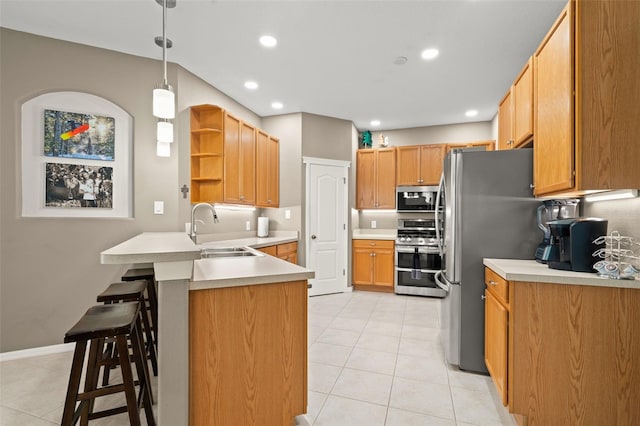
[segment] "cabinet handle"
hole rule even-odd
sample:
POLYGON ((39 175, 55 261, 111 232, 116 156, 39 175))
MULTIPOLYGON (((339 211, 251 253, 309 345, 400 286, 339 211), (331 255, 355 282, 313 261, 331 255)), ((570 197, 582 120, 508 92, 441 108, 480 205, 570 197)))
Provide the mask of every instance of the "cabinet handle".
POLYGON ((373 257, 373 252, 371 252, 370 255, 370 257, 373 257))
POLYGON ((240 200, 244 200, 246 198, 244 196, 240 196, 239 198, 240 200))
POLYGON ((529 185, 530 189, 535 189, 535 185, 533 183, 529 185))
POLYGON ((273 202, 271 200, 267 200, 267 203, 270 204, 273 202))
POLYGON ((491 280, 490 279, 489 283, 494 286, 498 285, 497 284, 495 281, 491 280))
POLYGON ((377 256, 376 255, 375 251, 373 254, 372 252, 373 257, 377 256))
POLYGON ((484 301, 485 301, 486 297, 485 295, 481 295, 481 300, 484 301))

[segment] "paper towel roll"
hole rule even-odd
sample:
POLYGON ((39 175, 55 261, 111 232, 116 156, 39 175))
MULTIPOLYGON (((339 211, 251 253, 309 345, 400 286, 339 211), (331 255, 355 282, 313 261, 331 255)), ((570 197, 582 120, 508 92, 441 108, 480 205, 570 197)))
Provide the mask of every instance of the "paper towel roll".
POLYGON ((260 237, 268 237, 269 231, 269 219, 266 217, 258 217, 258 221, 257 236, 260 237))

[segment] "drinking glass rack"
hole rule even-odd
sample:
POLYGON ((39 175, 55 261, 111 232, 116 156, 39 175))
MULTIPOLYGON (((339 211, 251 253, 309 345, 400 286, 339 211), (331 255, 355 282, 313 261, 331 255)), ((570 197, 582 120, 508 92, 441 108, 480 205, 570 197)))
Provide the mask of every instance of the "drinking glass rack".
POLYGON ((594 252, 592 256, 604 259, 595 263, 593 267, 597 270, 599 275, 604 277, 616 279, 635 279, 636 274, 640 271, 640 241, 631 237, 623 236, 617 231, 612 231, 610 235, 606 236, 600 236, 592 242, 595 244, 603 244, 606 246, 599 249, 594 252))

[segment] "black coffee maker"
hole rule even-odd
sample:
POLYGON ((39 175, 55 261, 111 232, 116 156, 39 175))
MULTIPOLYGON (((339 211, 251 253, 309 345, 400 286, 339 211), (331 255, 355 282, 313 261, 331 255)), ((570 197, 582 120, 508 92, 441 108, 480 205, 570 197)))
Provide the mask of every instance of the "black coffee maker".
POLYGON ((607 235, 608 220, 599 218, 572 218, 553 221, 548 222, 551 233, 551 243, 553 247, 553 251, 557 253, 557 259, 547 261, 548 267, 553 269, 568 270, 578 272, 595 272, 593 266, 598 259, 592 255, 597 250, 603 247, 603 244, 595 244, 594 240, 601 236, 607 235))
POLYGON ((537 208, 537 222, 538 226, 544 233, 543 240, 538 246, 535 253, 535 260, 541 263, 547 263, 550 261, 556 261, 559 259, 557 250, 558 246, 552 244, 551 232, 548 223, 555 220, 574 218, 579 217, 578 209, 579 199, 554 199, 552 200, 546 200, 537 208))

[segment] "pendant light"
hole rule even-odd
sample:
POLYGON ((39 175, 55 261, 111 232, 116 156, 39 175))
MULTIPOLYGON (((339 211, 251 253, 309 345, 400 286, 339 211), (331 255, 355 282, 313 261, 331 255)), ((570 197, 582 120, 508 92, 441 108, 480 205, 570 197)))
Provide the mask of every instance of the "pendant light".
POLYGON ((157 0, 155 1, 163 7, 163 32, 161 37, 155 37, 155 44, 162 48, 163 54, 163 81, 154 88, 153 93, 153 115, 159 118, 156 131, 157 137, 157 155, 164 157, 170 156, 170 145, 173 141, 173 125, 169 120, 175 118, 175 95, 172 87, 168 84, 167 77, 167 49, 172 48, 172 41, 166 37, 167 8, 176 6, 176 0, 157 0))

